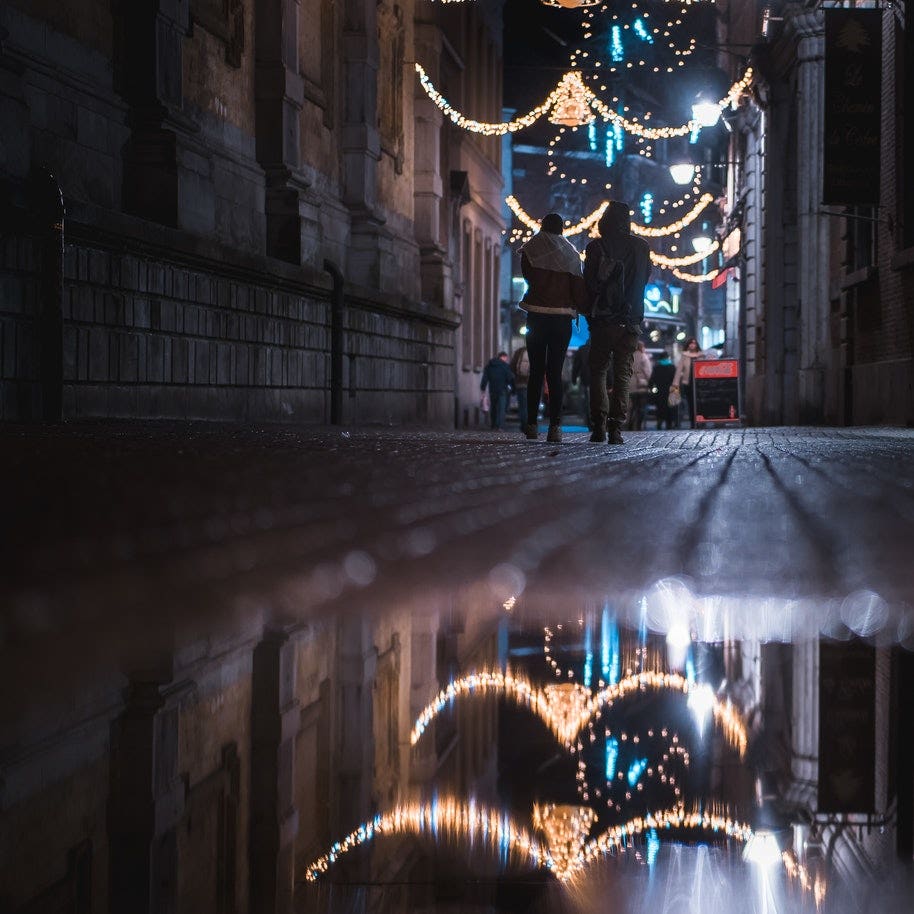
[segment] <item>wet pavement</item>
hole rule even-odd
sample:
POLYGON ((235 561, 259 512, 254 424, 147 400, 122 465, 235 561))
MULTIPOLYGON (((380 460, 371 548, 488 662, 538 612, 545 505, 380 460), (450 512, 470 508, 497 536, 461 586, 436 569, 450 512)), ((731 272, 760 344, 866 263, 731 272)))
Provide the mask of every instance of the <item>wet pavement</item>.
POLYGON ((0 431, 4 543, 0 555, 0 910, 57 911, 702 911, 909 911, 911 896, 896 857, 906 854, 913 778, 910 648, 914 642, 914 432, 897 429, 756 429, 629 433, 623 447, 591 444, 581 431, 554 445, 506 432, 457 433, 101 423, 0 431))

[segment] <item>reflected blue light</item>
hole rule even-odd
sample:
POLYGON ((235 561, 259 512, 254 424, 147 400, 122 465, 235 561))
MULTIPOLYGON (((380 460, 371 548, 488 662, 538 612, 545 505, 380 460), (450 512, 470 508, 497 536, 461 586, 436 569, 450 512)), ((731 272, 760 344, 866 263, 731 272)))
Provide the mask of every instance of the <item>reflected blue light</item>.
POLYGON ((588 126, 588 138, 590 150, 595 152, 597 149, 597 130, 595 122, 591 122, 588 126))
POLYGON ((619 745, 618 741, 615 737, 611 737, 606 740, 605 773, 606 782, 611 784, 615 779, 617 772, 617 765, 619 749, 619 745))
POLYGON ((601 667, 602 677, 607 684, 614 684, 618 682, 620 673, 620 641, 618 628, 615 622, 611 620, 608 607, 604 606, 601 622, 601 667))
POLYGON ((583 685, 589 689, 592 683, 593 675, 593 635, 591 621, 592 620, 588 619, 585 631, 585 658, 583 674, 583 685))
POLYGON ((687 680, 690 685, 696 683, 696 675, 693 652, 693 646, 690 644, 687 654, 685 667, 686 677, 687 680))
POLYGON ((648 762, 646 758, 642 758, 632 762, 628 770, 627 777, 627 781, 631 787, 635 787, 640 779, 644 771, 647 767, 648 762))
POLYGON ((652 868, 660 849, 661 843, 655 828, 651 828, 647 835, 647 852, 646 857, 648 866, 652 868))

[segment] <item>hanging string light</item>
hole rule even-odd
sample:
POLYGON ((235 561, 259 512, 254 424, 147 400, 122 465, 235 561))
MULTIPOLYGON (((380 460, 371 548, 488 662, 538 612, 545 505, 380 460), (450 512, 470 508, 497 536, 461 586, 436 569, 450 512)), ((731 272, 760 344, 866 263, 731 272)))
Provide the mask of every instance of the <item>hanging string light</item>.
MULTIPOLYGON (((543 103, 524 115, 507 122, 481 122, 468 118, 450 104, 436 88, 422 66, 416 62, 415 68, 424 91, 440 110, 457 126, 469 131, 489 135, 505 135, 528 127, 553 110, 558 102, 573 99, 575 104, 591 108, 606 121, 611 121, 632 135, 652 139, 665 139, 689 134, 697 122, 691 121, 679 126, 650 127, 616 112, 595 95, 583 82, 579 71, 571 71, 563 76, 560 82, 543 103)), ((741 79, 735 83, 720 103, 721 107, 733 103, 751 82, 753 70, 749 68, 741 79)))
POLYGON ((669 257, 660 253, 651 252, 651 260, 660 267, 669 268, 687 266, 697 263, 720 249, 720 241, 714 240, 710 245, 702 250, 689 255, 684 255, 680 257, 669 257))
MULTIPOLYGON (((677 220, 664 226, 647 226, 632 222, 631 229, 632 233, 644 237, 658 238, 673 235, 690 225, 715 198, 711 193, 705 193, 699 198, 690 211, 677 220)), ((587 231, 594 230, 610 201, 603 201, 597 208, 572 226, 566 228, 563 233, 567 238, 587 231)), ((541 223, 524 210, 514 195, 510 195, 504 200, 515 216, 531 233, 539 231, 541 223)), ((671 207, 677 207, 680 203, 674 203, 671 207)), ((703 256, 712 252, 710 248, 703 256)), ((693 260, 688 263, 698 262, 693 260)))
POLYGON ((703 274, 694 274, 688 273, 677 268, 672 268, 673 275, 680 280, 692 283, 701 283, 710 281, 716 278, 720 271, 715 269, 703 274))

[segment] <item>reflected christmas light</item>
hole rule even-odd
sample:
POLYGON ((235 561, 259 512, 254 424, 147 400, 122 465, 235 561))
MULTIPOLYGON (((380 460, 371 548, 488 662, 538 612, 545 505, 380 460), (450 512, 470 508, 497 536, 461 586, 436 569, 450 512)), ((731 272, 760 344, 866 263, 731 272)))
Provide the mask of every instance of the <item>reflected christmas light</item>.
POLYGON ((536 867, 554 868, 554 863, 549 853, 530 833, 510 819, 507 814, 471 801, 464 802, 451 797, 430 802, 400 805, 365 822, 340 841, 335 842, 327 853, 315 860, 307 867, 305 877, 307 881, 314 882, 330 868, 341 856, 379 836, 413 834, 464 840, 468 842, 479 841, 495 851, 506 851, 536 867))
POLYGON ((534 806, 533 817, 534 826, 544 833, 548 849, 553 862, 553 872, 561 882, 572 876, 580 864, 583 848, 593 824, 598 818, 590 807, 559 804, 547 804, 534 806))
MULTIPOLYGON (((594 693, 575 683, 551 684, 538 689, 525 678, 506 673, 485 671, 471 674, 448 684, 418 716, 410 736, 411 745, 415 745, 435 717, 450 703, 459 697, 467 695, 502 694, 538 715, 562 743, 569 747, 575 745, 578 734, 594 716, 629 695, 650 690, 679 692, 688 695, 692 686, 681 674, 642 670, 605 687, 594 693)), ((738 709, 728 700, 723 701, 714 696, 711 711, 715 722, 720 728, 727 743, 744 756, 747 744, 746 725, 738 709)))

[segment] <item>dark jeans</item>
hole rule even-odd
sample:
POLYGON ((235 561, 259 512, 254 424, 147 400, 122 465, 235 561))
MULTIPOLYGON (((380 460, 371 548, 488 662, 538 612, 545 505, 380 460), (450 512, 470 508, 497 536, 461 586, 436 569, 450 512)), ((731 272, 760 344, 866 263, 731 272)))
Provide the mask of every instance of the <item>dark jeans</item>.
POLYGON ((633 354, 637 346, 639 335, 625 325, 607 324, 590 321, 591 338, 590 359, 591 381, 591 422, 594 429, 606 428, 607 424, 620 428, 625 424, 629 384, 633 369, 633 354), (607 385, 607 376, 611 364, 612 368, 611 382, 607 385), (611 398, 607 393, 607 386, 612 388, 611 398))
POLYGON ((490 387, 490 420, 492 429, 502 429, 504 425, 509 394, 507 388, 495 389, 490 387))
POLYGON ((563 393, 562 370, 572 332, 571 317, 566 315, 551 315, 529 312, 527 319, 528 332, 526 338, 530 368, 530 373, 527 391, 528 397, 527 423, 536 426, 544 376, 548 382, 549 390, 548 412, 550 424, 559 424, 561 419, 563 393))
POLYGON ((680 388, 681 399, 686 404, 689 417, 689 424, 691 428, 695 428, 694 409, 692 394, 692 385, 683 383, 680 388))
POLYGON ((649 395, 647 391, 630 393, 630 414, 627 426, 629 430, 643 430, 644 418, 649 395))
POLYGON ((679 406, 671 407, 668 404, 668 394, 658 398, 656 402, 657 418, 657 430, 662 429, 665 425, 667 429, 679 428, 679 406))

